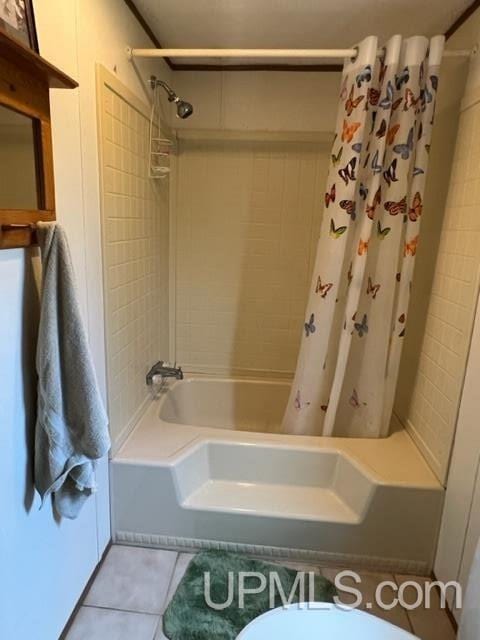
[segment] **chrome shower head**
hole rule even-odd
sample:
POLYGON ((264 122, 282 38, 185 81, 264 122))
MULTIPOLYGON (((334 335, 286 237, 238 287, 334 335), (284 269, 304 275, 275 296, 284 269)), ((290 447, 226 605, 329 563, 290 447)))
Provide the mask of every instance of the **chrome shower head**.
POLYGON ((158 86, 162 87, 167 94, 169 102, 173 102, 176 104, 177 112, 177 117, 183 119, 188 118, 193 112, 193 108, 192 104, 179 98, 179 97, 169 86, 166 82, 159 80, 154 76, 151 76, 150 83, 153 90, 158 86))

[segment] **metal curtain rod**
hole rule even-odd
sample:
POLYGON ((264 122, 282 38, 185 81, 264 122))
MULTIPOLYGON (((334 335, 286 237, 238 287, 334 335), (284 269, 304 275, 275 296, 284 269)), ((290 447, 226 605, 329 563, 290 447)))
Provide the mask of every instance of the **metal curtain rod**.
MULTIPOLYGON (((314 58, 332 59, 355 58, 358 52, 356 48, 342 49, 166 49, 162 48, 150 49, 140 49, 127 47, 126 51, 129 59, 136 58, 246 58, 314 58)), ((477 46, 473 49, 459 50, 445 50, 443 55, 447 57, 468 57, 477 51, 477 46)), ((383 55, 383 51, 379 51, 378 55, 383 55)))

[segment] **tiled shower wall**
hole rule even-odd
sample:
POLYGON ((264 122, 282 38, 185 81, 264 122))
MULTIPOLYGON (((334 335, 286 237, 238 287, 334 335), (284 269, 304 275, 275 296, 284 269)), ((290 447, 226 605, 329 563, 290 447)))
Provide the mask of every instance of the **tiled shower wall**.
POLYGON ((204 133, 202 139, 181 139, 178 160, 178 177, 176 219, 176 358, 187 370, 252 375, 288 375, 294 371, 302 326, 308 286, 319 228, 330 143, 317 136, 280 139, 282 134, 260 136, 247 134, 230 141, 221 132, 204 133))
POLYGON ((480 94, 466 98, 463 103, 438 254, 432 290, 428 308, 425 331, 420 350, 419 364, 411 401, 406 415, 400 417, 414 437, 440 479, 444 480, 447 472, 467 358, 478 292, 480 259, 480 94))
POLYGON ((148 112, 136 101, 129 102, 126 89, 121 95, 106 84, 102 84, 101 141, 103 210, 102 214, 104 253, 104 290, 106 319, 108 392, 112 440, 118 444, 129 431, 138 418, 150 394, 144 381, 146 373, 155 360, 168 357, 169 180, 153 180, 148 177, 148 147, 149 125, 148 112))

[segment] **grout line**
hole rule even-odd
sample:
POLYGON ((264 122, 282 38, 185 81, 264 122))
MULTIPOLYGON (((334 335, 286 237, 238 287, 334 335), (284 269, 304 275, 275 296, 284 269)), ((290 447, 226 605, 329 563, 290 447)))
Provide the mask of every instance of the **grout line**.
MULTIPOLYGON (((400 605, 398 605, 406 614, 407 620, 412 634, 415 634, 415 630, 413 621, 410 617, 410 613, 407 608, 406 610, 404 607, 400 607, 400 605)), ((393 575, 394 580, 399 588, 401 585, 398 574, 393 574, 393 575)), ((414 576, 412 576, 412 581, 414 578, 414 576)))
POLYGON ((151 613, 153 612, 134 610, 125 608, 102 606, 104 605, 88 604, 84 603, 80 606, 87 608, 93 609, 97 609, 122 612, 135 614, 142 615, 147 615, 155 617, 159 617, 162 615, 159 613, 151 613))

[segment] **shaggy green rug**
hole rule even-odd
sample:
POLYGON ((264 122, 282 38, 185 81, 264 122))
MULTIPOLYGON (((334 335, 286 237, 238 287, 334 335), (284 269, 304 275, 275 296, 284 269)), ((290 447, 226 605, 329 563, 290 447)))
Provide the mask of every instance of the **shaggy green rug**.
MULTIPOLYGON (((297 571, 278 565, 270 564, 244 556, 220 551, 199 552, 191 561, 163 617, 164 634, 171 640, 234 640, 245 626, 257 617, 270 609, 270 573, 276 573, 286 598, 288 598, 295 583, 297 571), (252 572, 266 576, 267 586, 262 592, 255 594, 244 594, 244 608, 239 607, 239 575, 239 574, 252 572), (233 600, 224 610, 217 610, 208 605, 206 598, 208 591, 205 587, 205 572, 210 572, 210 600, 215 604, 228 604, 229 596, 233 592, 233 600), (229 573, 233 574, 230 578, 233 588, 229 589, 229 573)), ((320 576, 315 576, 314 587, 314 597, 316 601, 332 602, 336 591, 334 585, 328 580, 320 576)), ((244 577, 244 584, 247 589, 254 589, 260 587, 260 578, 256 576, 244 577)), ((274 608, 283 604, 279 588, 274 588, 274 608)), ((309 600, 309 575, 304 575, 305 600, 309 600)), ((301 589, 298 583, 293 602, 298 602, 301 589)))

